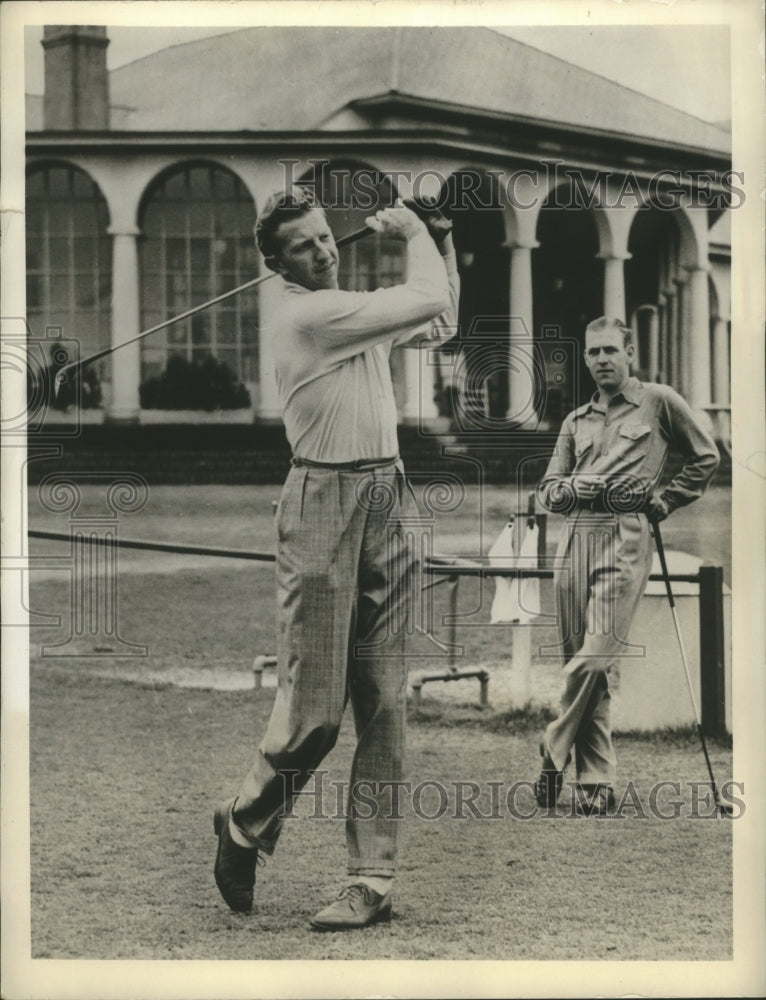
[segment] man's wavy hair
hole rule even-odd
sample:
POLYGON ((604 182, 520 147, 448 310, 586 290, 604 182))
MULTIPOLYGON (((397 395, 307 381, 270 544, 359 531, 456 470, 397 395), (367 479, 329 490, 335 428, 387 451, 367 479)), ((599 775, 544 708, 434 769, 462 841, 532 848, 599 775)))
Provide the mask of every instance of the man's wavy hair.
POLYGON ((277 270, 274 259, 278 251, 277 233, 280 225, 318 208, 324 215, 324 210, 311 188, 295 186, 284 191, 275 193, 269 196, 256 222, 254 230, 256 245, 264 257, 266 265, 273 271, 277 270))
POLYGON ((623 347, 626 348, 633 343, 633 332, 631 328, 627 326, 623 320, 618 318, 603 316, 589 322, 585 329, 585 333, 592 332, 594 333, 614 329, 618 330, 622 333, 623 341, 623 347))

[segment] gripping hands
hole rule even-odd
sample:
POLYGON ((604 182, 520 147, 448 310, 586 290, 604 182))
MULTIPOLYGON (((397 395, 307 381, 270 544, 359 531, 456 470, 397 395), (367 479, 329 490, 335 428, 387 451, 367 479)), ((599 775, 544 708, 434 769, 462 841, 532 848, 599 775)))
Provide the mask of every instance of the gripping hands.
POLYGON ((380 210, 365 220, 368 227, 396 239, 408 240, 425 229, 437 245, 441 245, 452 230, 452 222, 444 216, 433 200, 425 198, 407 199, 393 207, 380 210))

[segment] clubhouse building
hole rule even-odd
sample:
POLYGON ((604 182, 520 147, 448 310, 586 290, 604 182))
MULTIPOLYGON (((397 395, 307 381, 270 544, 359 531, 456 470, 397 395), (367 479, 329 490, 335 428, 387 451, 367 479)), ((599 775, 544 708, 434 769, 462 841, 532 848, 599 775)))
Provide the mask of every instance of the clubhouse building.
MULTIPOLYGON (((459 326, 444 349, 395 349, 391 361, 401 423, 448 430, 464 422, 491 430, 550 430, 591 390, 581 360, 584 325, 601 313, 621 317, 634 328, 640 378, 670 382, 709 417, 719 441, 729 438, 730 213, 743 199, 731 162, 730 133, 487 28, 368 28, 254 27, 167 48, 108 73, 106 27, 55 25, 44 30, 45 95, 27 97, 27 318, 33 336, 54 343, 75 341, 81 357, 101 350, 267 272, 253 245, 253 225, 269 193, 296 179, 316 186, 337 236, 360 227, 366 216, 398 195, 432 194, 452 218, 462 283, 459 326)), ((259 334, 274 307, 279 278, 274 278, 98 361, 99 404, 86 415, 91 422, 137 423, 278 422, 279 407, 270 346, 259 334), (240 389, 222 411, 203 392, 171 395, 172 371, 201 372, 213 358, 240 389)), ((403 246, 375 235, 358 241, 342 252, 341 287, 368 290, 404 280, 403 246)))

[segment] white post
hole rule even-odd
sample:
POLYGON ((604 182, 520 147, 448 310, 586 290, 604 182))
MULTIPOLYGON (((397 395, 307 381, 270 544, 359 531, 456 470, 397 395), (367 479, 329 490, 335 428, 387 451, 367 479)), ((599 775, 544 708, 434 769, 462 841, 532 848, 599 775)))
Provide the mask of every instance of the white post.
MULTIPOLYGON (((140 333, 139 288, 139 275, 137 245, 138 229, 124 229, 118 231, 112 228, 107 231, 113 237, 112 254, 112 281, 111 344, 115 347, 140 333)), ((110 421, 133 422, 138 420, 140 409, 139 394, 141 341, 123 347, 112 356, 112 396, 107 416, 110 421)))
POLYGON ((685 281, 683 277, 677 277, 673 279, 676 291, 673 301, 674 308, 673 317, 672 342, 671 348, 672 352, 672 379, 671 383, 676 390, 682 393, 686 393, 684 363, 686 353, 685 334, 686 318, 688 312, 685 291, 685 281))
MULTIPOLYGON (((283 281, 280 275, 275 275, 258 286, 259 322, 259 346, 258 363, 259 377, 257 407, 257 415, 259 419, 267 421, 279 421, 281 417, 281 407, 276 381, 273 348, 273 338, 277 333, 278 328, 274 320, 278 315, 283 281)), ((261 274, 271 274, 260 258, 261 274)))
POLYGON ((434 398, 435 390, 434 364, 429 364, 428 349, 425 345, 405 345, 401 352, 403 372, 402 401, 400 418, 403 423, 420 426, 423 422, 433 421, 438 415, 438 409, 434 398))
POLYGON ((604 286, 603 305, 604 315, 619 318, 625 321, 626 317, 626 309, 624 263, 626 256, 610 255, 604 255, 600 258, 604 260, 604 286))
POLYGON ((507 414, 508 421, 521 428, 534 428, 537 424, 537 415, 534 409, 535 386, 533 356, 533 295, 531 254, 532 246, 514 244, 511 248, 510 267, 510 359, 508 379, 509 403, 507 414))
POLYGON ((728 319, 718 316, 715 320, 713 334, 713 352, 714 356, 713 379, 714 392, 713 401, 717 404, 727 405, 730 401, 730 369, 728 319))
POLYGON ((707 269, 698 267, 690 270, 689 291, 688 295, 689 307, 688 338, 688 361, 687 365, 689 400, 691 407, 702 408, 711 402, 711 372, 710 319, 708 278, 707 269))
POLYGON ((647 373, 649 381, 656 381, 660 368, 659 333, 659 314, 657 308, 652 307, 649 312, 648 335, 648 348, 647 373))

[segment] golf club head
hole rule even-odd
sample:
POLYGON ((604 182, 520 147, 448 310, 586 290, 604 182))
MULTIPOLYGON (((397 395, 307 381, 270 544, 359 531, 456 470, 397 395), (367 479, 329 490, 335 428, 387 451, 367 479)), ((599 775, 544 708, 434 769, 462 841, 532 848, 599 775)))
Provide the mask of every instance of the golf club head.
POLYGON ((54 398, 58 398, 61 389, 69 380, 71 372, 77 368, 77 364, 73 363, 63 367, 56 373, 54 381, 54 398))

